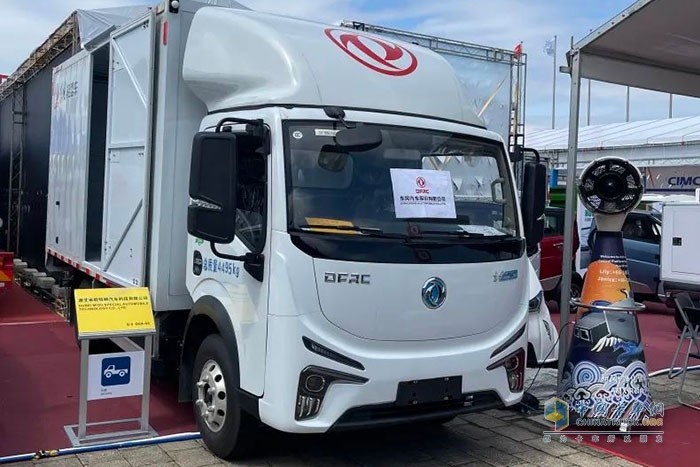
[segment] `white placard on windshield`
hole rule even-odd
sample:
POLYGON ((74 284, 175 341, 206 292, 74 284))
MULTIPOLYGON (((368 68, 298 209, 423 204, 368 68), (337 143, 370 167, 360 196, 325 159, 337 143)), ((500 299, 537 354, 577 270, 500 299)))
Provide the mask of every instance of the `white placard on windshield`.
POLYGON ((455 202, 450 171, 445 171, 390 168, 393 192, 395 212, 397 218, 456 218, 455 202))

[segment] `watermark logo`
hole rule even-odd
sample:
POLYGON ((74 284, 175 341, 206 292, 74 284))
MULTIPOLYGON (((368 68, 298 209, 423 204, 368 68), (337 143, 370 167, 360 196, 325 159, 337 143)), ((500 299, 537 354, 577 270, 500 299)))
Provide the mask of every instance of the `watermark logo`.
POLYGON ((569 426, 569 408, 568 403, 563 400, 556 397, 552 397, 545 403, 544 410, 544 418, 549 421, 554 422, 554 431, 561 431, 569 426))

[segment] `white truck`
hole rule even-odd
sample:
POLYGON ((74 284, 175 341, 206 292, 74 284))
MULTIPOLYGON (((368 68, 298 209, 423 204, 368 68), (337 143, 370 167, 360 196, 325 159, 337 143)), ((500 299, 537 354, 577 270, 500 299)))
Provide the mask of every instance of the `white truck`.
POLYGON ((168 0, 62 64, 54 71, 47 250, 51 268, 75 275, 77 287, 149 287, 159 334, 153 357, 156 362, 171 362, 179 375, 181 401, 191 400, 206 445, 220 457, 241 456, 251 444, 258 421, 286 432, 311 433, 424 420, 445 421, 460 413, 514 405, 523 395, 529 307, 539 285, 525 250, 542 238, 546 175, 542 164, 527 163, 522 196, 518 196, 506 146, 498 134, 485 130, 466 102, 454 72, 446 60, 428 49, 357 31, 237 8, 224 8, 186 0, 168 0))

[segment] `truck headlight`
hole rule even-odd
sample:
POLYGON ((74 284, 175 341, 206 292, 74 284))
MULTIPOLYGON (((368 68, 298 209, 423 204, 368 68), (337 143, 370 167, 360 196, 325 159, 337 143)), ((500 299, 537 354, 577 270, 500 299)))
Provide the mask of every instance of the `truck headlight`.
POLYGON ((543 299, 543 292, 541 289, 536 296, 529 300, 528 307, 528 311, 532 313, 533 312, 539 312, 543 299))

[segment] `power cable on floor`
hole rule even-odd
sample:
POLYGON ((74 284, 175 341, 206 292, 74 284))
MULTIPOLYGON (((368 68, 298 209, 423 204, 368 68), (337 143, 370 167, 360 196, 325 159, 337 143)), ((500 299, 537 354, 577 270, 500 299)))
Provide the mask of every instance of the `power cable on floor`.
MULTIPOLYGON (((568 321, 565 325, 561 327, 558 334, 557 339, 551 349, 543 359, 541 364, 537 368, 537 370, 529 386, 524 392, 524 397, 532 387, 536 380, 541 370, 544 366, 547 359, 551 354, 554 349, 557 348, 557 344, 559 343, 561 336, 563 332, 567 327, 576 321, 568 321)), ((535 412, 538 412, 543 409, 538 408, 534 408, 526 402, 522 401, 518 404, 523 406, 535 412)), ((535 396, 530 396, 533 398, 535 396)))

